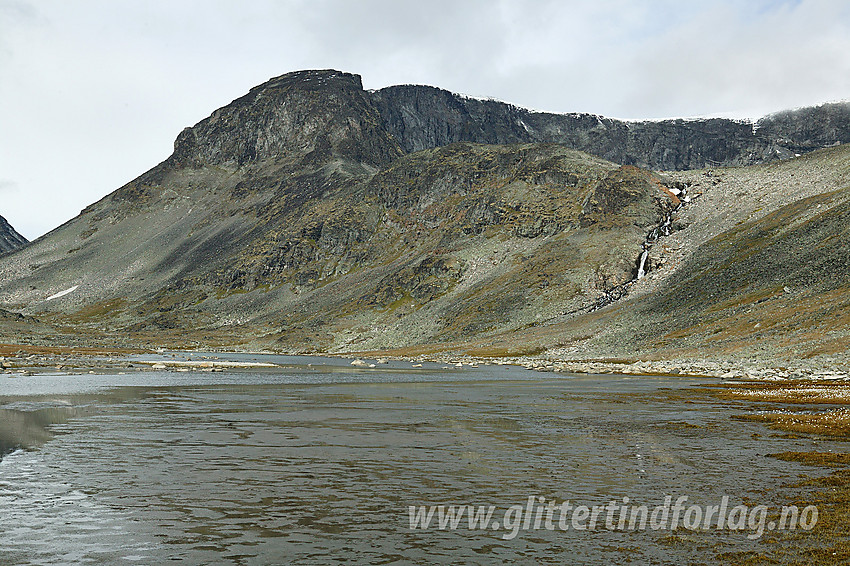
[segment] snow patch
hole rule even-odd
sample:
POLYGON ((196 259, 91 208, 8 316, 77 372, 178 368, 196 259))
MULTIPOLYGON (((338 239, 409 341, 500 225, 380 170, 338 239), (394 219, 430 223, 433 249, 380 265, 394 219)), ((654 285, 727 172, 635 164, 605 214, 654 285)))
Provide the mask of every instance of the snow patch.
POLYGON ((457 93, 451 93, 463 99, 478 101, 483 102, 497 102, 509 105, 510 106, 516 106, 512 104, 493 97, 477 96, 459 92, 457 93))
POLYGON ((72 287, 63 291, 57 293, 47 298, 46 301, 49 301, 66 295, 74 291, 79 288, 79 285, 76 285, 72 287))

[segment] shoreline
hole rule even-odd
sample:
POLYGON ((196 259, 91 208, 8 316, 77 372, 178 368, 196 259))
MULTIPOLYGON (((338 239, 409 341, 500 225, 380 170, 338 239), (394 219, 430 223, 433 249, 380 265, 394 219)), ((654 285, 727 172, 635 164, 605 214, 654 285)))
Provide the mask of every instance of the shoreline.
POLYGON ((560 359, 556 356, 502 356, 498 357, 455 355, 446 352, 412 355, 389 351, 347 352, 313 352, 306 354, 283 352, 212 349, 164 351, 160 348, 50 347, 15 344, 0 344, 0 372, 10 376, 57 371, 68 373, 136 370, 223 371, 228 369, 275 368, 276 364, 261 362, 240 362, 219 360, 218 356, 234 355, 324 357, 346 360, 366 360, 363 364, 351 363, 366 369, 380 365, 386 359, 414 364, 427 362, 441 364, 450 368, 477 367, 490 365, 522 367, 529 371, 573 374, 690 377, 748 381, 850 381, 850 371, 846 364, 814 363, 799 360, 783 365, 730 360, 717 361, 711 360, 560 359), (176 355, 199 356, 196 360, 173 360, 176 355), (148 355, 156 358, 148 360, 131 359, 135 355, 148 355))

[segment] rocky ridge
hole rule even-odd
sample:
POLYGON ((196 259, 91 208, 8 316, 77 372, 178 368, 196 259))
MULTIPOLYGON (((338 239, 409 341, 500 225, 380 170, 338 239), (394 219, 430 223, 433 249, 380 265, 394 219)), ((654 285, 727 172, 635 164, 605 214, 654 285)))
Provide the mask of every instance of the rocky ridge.
POLYGON ((20 234, 10 225, 6 219, 0 216, 0 254, 7 253, 26 245, 28 241, 25 237, 20 234))
POLYGON ((658 170, 691 170, 709 167, 749 165, 779 159, 786 159, 812 150, 850 141, 850 102, 834 103, 769 115, 755 122, 720 118, 643 121, 623 121, 596 115, 579 113, 561 114, 532 111, 500 101, 469 98, 434 87, 410 85, 383 88, 372 93, 373 100, 387 128, 408 152, 440 146, 460 141, 495 144, 554 142, 618 163, 658 170))

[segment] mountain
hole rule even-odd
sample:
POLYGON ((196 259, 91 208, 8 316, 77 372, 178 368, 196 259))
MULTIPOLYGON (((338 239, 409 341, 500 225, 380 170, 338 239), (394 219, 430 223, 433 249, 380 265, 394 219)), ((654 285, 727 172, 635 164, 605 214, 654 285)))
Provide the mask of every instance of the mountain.
POLYGON ((606 308, 541 327, 475 341, 465 346, 466 351, 481 354, 509 343, 521 343, 526 350, 551 352, 562 359, 619 358, 625 360, 675 359, 770 360, 781 365, 819 359, 830 369, 847 362, 846 354, 850 347, 850 233, 846 220, 850 214, 850 145, 820 150, 792 160, 751 167, 681 173, 676 178, 690 184, 692 196, 699 198, 675 215, 679 230, 660 240, 650 254, 651 273, 632 287, 629 296, 606 308))
POLYGON ((407 85, 389 87, 373 92, 372 96, 387 128, 408 152, 431 148, 462 141, 493 144, 545 142, 559 143, 618 163, 659 170, 683 170, 717 166, 749 165, 777 159, 784 159, 819 148, 850 142, 850 102, 834 103, 766 116, 755 123, 721 118, 648 121, 623 121, 590 114, 557 114, 532 111, 498 101, 469 98, 433 87, 407 85))
MULTIPOLYGON (((498 102, 468 99, 430 87, 398 87, 365 92, 358 76, 330 70, 297 72, 273 78, 179 134, 170 158, 86 209, 78 217, 0 260, 0 308, 30 315, 78 338, 106 344, 268 348, 293 352, 428 348, 475 352, 559 351, 585 357, 640 353, 646 349, 695 355, 704 347, 731 356, 735 348, 712 334, 745 306, 779 291, 813 305, 797 321, 824 315, 814 307, 841 290, 846 233, 841 231, 842 199, 850 182, 844 146, 795 158, 794 154, 845 139, 847 106, 826 106, 767 117, 755 125, 727 120, 623 122, 590 116, 535 113, 498 102), (713 162, 765 164, 744 168, 674 171, 713 162), (827 113, 824 131, 811 127, 810 118, 827 113), (816 228, 811 219, 830 210, 835 213, 816 228), (830 278, 822 285, 813 281, 818 269, 830 278), (776 227, 782 220, 799 231, 776 227), (822 267, 807 271, 798 262, 822 267), (806 254, 794 246, 805 241, 806 254)), ((800 351, 814 352, 817 340, 799 330, 800 351)), ((847 321, 837 320, 838 337, 847 321)), ((12 328, 3 341, 16 339, 12 328)))
POLYGON ((14 250, 28 243, 28 241, 25 237, 21 235, 8 223, 6 219, 0 216, 0 254, 6 253, 14 250))

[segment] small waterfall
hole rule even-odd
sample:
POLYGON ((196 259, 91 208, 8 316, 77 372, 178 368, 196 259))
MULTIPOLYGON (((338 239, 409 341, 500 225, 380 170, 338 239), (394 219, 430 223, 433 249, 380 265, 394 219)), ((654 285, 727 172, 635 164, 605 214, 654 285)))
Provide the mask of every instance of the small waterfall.
POLYGON ((647 264, 650 248, 662 237, 669 236, 673 231, 672 223, 674 214, 691 201, 686 188, 671 191, 680 199, 680 203, 670 212, 666 214, 662 223, 654 228, 648 233, 643 245, 643 249, 639 259, 637 272, 635 277, 629 281, 606 290, 602 296, 598 297, 592 305, 569 312, 562 313, 563 315, 574 314, 581 312, 592 312, 620 300, 628 295, 631 286, 636 282, 647 275, 647 264))
POLYGON ((664 220, 660 225, 654 228, 649 232, 643 245, 643 250, 639 259, 639 264, 637 273, 634 279, 626 284, 627 286, 634 282, 643 278, 647 274, 646 264, 651 247, 662 237, 669 236, 673 231, 672 225, 673 215, 683 207, 685 203, 690 202, 686 189, 674 189, 670 191, 680 198, 680 204, 670 212, 665 215, 664 220))
POLYGON ((639 280, 644 277, 646 273, 645 268, 645 264, 649 254, 649 250, 645 248, 642 254, 641 254, 639 266, 637 274, 636 279, 639 280))

